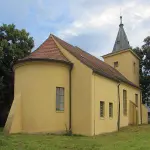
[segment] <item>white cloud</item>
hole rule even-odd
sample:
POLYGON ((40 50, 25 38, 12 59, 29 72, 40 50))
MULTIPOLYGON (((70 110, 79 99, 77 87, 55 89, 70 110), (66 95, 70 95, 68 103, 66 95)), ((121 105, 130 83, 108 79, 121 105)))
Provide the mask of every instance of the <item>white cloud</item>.
MULTIPOLYGON (((88 33, 89 34, 95 34, 95 32, 99 33, 104 32, 107 37, 111 38, 111 43, 108 43, 108 45, 102 47, 101 41, 100 43, 99 41, 99 45, 96 50, 91 50, 91 53, 96 54, 104 54, 111 51, 113 45, 112 44, 115 40, 117 33, 119 22, 120 8, 122 9, 123 21, 125 25, 125 29, 126 31, 131 44, 131 46, 135 47, 136 46, 141 46, 143 39, 149 34, 150 30, 149 28, 145 28, 143 27, 143 23, 146 19, 150 18, 150 5, 147 5, 147 3, 141 3, 141 1, 134 0, 132 1, 124 1, 121 3, 117 5, 117 4, 114 5, 113 3, 107 7, 107 5, 102 7, 104 7, 104 9, 94 10, 94 5, 96 9, 98 4, 101 8, 100 3, 95 3, 95 6, 94 3, 91 9, 87 8, 82 5, 83 2, 86 2, 86 0, 82 0, 81 2, 77 1, 71 1, 70 4, 70 8, 72 8, 71 13, 73 18, 75 18, 73 22, 70 24, 68 24, 56 32, 57 35, 69 41, 69 39, 78 38, 80 35, 88 33), (106 50, 105 48, 110 48, 106 50)), ((81 47, 87 47, 83 45, 87 44, 85 43, 79 45, 80 46, 81 45, 81 47)), ((98 37, 96 36, 92 39, 94 40, 98 37)), ((79 44, 77 42, 76 45, 78 45, 79 44)), ((94 44, 93 47, 94 49, 94 44)))
POLYGON ((141 46, 143 40, 146 36, 150 35, 150 0, 86 0, 67 0, 63 1, 57 0, 30 0, 22 1, 18 0, 10 1, 6 0, 2 2, 3 6, 0 11, 0 22, 9 23, 14 23, 20 28, 26 28, 26 30, 30 32, 32 36, 34 36, 36 47, 44 41, 51 32, 73 44, 78 46, 97 56, 99 56, 111 52, 118 31, 120 8, 122 11, 124 27, 131 45, 133 47, 137 46, 141 46), (4 11, 7 10, 7 12, 4 11))

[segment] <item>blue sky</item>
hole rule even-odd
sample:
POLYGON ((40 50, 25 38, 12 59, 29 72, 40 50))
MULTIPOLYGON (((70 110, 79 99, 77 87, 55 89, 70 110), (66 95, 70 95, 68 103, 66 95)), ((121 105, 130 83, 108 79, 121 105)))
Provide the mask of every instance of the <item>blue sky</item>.
POLYGON ((1 0, 0 19, 0 24, 5 23, 7 24, 14 23, 18 29, 25 28, 33 37, 35 41, 35 49, 52 33, 61 38, 74 45, 78 46, 96 56, 97 57, 112 51, 114 42, 118 31, 119 23, 120 9, 123 16, 124 27, 131 45, 132 47, 141 46, 144 38, 149 35, 150 37, 150 0, 86 0, 21 0, 1 0))

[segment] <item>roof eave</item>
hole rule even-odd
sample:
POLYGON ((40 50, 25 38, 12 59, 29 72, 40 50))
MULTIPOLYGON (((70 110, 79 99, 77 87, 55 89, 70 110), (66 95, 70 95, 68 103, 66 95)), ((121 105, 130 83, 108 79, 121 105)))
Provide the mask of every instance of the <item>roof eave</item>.
POLYGON ((29 59, 24 59, 17 61, 14 65, 14 66, 20 63, 30 62, 41 61, 50 62, 63 63, 71 66, 72 68, 73 64, 73 63, 62 60, 51 59, 47 58, 48 59, 44 58, 27 58, 29 59))
POLYGON ((138 59, 141 60, 139 56, 138 58, 138 55, 130 49, 125 49, 127 50, 122 50, 114 52, 101 56, 102 58, 106 58, 114 55, 123 53, 129 51, 138 59))
POLYGON ((123 50, 112 52, 102 56, 100 56, 104 58, 108 57, 118 54, 123 53, 127 51, 129 51, 129 49, 124 50, 123 48, 123 50))
POLYGON ((112 78, 109 76, 103 74, 98 71, 93 69, 93 72, 104 77, 108 78, 117 82, 119 82, 121 81, 116 78, 115 80, 112 76, 112 78))
POLYGON ((139 89, 141 90, 141 88, 140 87, 135 85, 128 82, 126 82, 122 80, 117 78, 115 79, 103 74, 96 70, 93 70, 93 72, 97 74, 112 80, 119 83, 122 82, 129 85, 139 89))

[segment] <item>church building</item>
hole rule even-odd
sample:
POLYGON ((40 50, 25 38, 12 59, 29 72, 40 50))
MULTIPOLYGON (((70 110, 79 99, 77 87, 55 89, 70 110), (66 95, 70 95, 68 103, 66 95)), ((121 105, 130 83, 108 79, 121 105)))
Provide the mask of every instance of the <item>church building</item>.
POLYGON ((28 56, 18 61, 14 66, 15 77, 14 92, 14 99, 5 126, 4 131, 8 133, 62 133, 69 132, 73 134, 78 134, 90 136, 116 131, 125 126, 132 125, 147 124, 147 108, 142 103, 142 94, 139 85, 139 63, 140 59, 132 50, 122 24, 122 17, 120 17, 120 22, 119 29, 115 43, 112 52, 103 56, 104 61, 100 60, 78 47, 70 44, 52 34, 33 52, 28 56))

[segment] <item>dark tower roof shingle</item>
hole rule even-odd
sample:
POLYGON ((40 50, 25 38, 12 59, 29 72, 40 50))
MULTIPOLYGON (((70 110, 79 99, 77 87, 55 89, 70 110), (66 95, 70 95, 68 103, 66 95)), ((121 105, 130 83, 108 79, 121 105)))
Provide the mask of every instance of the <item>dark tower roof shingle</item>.
POLYGON ((113 52, 117 52, 117 51, 130 49, 130 47, 129 42, 123 27, 122 20, 122 16, 120 17, 121 23, 120 21, 119 29, 116 39, 113 49, 112 53, 113 52))

